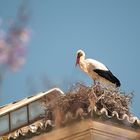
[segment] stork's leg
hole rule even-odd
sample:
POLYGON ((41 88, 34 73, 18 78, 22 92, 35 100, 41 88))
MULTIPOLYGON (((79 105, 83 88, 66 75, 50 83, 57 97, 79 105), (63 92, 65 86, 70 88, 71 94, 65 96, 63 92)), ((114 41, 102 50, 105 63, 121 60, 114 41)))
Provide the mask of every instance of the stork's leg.
POLYGON ((100 83, 101 82, 97 81, 97 85, 100 85, 100 83))
POLYGON ((101 91, 101 83, 99 81, 95 81, 94 79, 94 87, 95 93, 100 93, 101 91))
POLYGON ((94 83, 95 87, 96 85, 100 85, 100 82, 95 80, 94 79, 94 83))
POLYGON ((96 86, 96 81, 94 79, 94 86, 96 86))
POLYGON ((99 82, 98 84, 98 81, 94 80, 94 85, 95 87, 98 86, 99 82))

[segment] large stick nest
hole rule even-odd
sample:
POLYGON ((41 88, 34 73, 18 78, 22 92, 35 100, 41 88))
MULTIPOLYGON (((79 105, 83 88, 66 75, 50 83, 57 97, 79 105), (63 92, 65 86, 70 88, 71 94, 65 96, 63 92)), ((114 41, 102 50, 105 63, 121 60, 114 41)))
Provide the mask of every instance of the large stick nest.
MULTIPOLYGON (((77 111, 77 110, 82 109, 81 113, 84 114, 82 113, 88 114, 88 113, 93 111, 94 110, 99 111, 103 108, 104 108, 108 111, 108 115, 110 115, 110 117, 115 110, 118 114, 120 118, 125 114, 126 114, 129 116, 131 116, 130 110, 130 106, 132 102, 133 93, 125 94, 127 93, 121 92, 117 89, 109 88, 102 87, 101 85, 99 85, 89 87, 79 83, 76 83, 76 84, 72 86, 68 92, 63 96, 61 96, 52 101, 52 102, 45 104, 45 108, 47 113, 46 116, 48 119, 52 119, 54 110, 60 110, 58 111, 62 113, 60 114, 66 114, 69 112, 76 115, 77 111)), ((58 113, 57 116, 59 116, 58 113)))

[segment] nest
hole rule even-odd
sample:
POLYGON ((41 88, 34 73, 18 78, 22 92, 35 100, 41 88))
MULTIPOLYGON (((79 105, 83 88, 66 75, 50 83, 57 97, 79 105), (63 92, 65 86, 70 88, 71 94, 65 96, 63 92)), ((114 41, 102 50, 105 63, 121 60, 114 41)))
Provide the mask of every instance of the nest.
POLYGON ((121 92, 117 89, 111 88, 107 88, 100 85, 93 86, 89 87, 79 83, 76 83, 76 84, 72 86, 68 92, 63 96, 61 96, 57 98, 50 103, 45 104, 46 116, 47 119, 55 119, 57 115, 57 117, 59 121, 64 120, 64 115, 66 119, 66 116, 71 116, 71 117, 75 115, 77 117, 78 115, 83 116, 89 114, 90 112, 92 116, 93 110, 99 111, 103 108, 104 108, 108 111, 108 115, 110 115, 110 117, 115 110, 118 114, 120 118, 125 114, 126 114, 129 116, 131 116, 130 108, 131 102, 132 104, 133 93, 125 94, 127 93, 121 92))

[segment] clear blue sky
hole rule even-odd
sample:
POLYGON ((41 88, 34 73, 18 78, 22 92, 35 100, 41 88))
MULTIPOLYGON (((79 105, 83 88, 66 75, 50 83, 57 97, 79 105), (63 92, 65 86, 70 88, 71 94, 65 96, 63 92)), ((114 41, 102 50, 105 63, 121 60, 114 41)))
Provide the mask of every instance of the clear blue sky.
MULTIPOLYGON (((0 96, 1 98, 0 105, 24 98, 30 95, 29 89, 33 87, 35 93, 42 91, 48 90, 47 86, 43 86, 42 77, 45 75, 51 80, 53 84, 65 90, 69 87, 70 83, 81 81, 84 81, 87 85, 91 85, 92 81, 81 71, 77 68, 75 68, 75 57, 77 49, 83 49, 86 53, 87 57, 96 59, 104 63, 120 80, 122 84, 121 89, 123 91, 129 92, 134 91, 135 95, 133 100, 132 109, 133 113, 140 118, 139 102, 140 98, 140 0, 31 0, 29 6, 31 9, 31 17, 29 25, 32 31, 31 40, 28 46, 28 55, 26 64, 16 73, 11 72, 7 73, 3 82, 0 96)), ((4 20, 8 19, 10 17, 15 17, 17 11, 17 7, 21 5, 21 0, 15 0, 11 1, 7 0, 0 0, 0 18, 4 20)))

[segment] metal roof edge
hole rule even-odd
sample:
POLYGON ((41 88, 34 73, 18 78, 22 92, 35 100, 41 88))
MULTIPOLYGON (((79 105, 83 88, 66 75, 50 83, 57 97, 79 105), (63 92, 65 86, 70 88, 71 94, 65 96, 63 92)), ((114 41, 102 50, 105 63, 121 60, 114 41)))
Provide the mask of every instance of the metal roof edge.
POLYGON ((53 88, 45 92, 41 92, 37 94, 32 96, 31 98, 27 97, 21 100, 14 103, 15 102, 7 104, 1 107, 0 110, 0 116, 1 116, 9 112, 17 109, 27 104, 29 104, 29 103, 39 99, 44 96, 52 92, 57 91, 62 94, 64 94, 64 93, 61 89, 57 88, 53 88))

